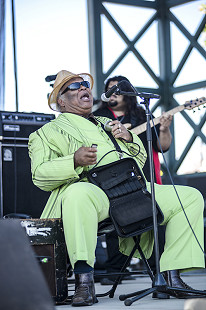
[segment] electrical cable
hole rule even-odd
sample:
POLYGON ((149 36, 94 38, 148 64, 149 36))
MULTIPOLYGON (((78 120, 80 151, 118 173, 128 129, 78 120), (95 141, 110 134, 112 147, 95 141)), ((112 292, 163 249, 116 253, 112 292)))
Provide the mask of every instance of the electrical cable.
MULTIPOLYGON (((154 123, 152 114, 148 106, 149 115, 150 113, 150 118, 152 121, 155 133, 156 136, 160 147, 161 153, 162 154, 166 169, 168 173, 170 180, 175 191, 177 197, 179 201, 179 202, 184 214, 189 226, 199 246, 205 257, 206 257, 206 254, 199 241, 196 235, 188 218, 181 201, 177 191, 171 175, 165 158, 157 132, 156 128, 154 123)), ((133 89, 134 93, 136 93, 136 91, 133 85, 129 82, 125 81, 126 83, 130 84, 131 88, 133 89)), ((141 94, 136 94, 137 95, 142 99, 144 98, 141 98, 141 94)), ((129 95, 133 95, 131 94, 129 93, 129 95)), ((123 94, 126 95, 126 93, 123 94)))
POLYGON ((163 157, 164 163, 169 176, 170 180, 175 191, 177 197, 179 201, 179 202, 184 214, 190 228, 198 244, 205 257, 206 257, 206 254, 199 241, 194 231, 186 213, 180 198, 176 188, 170 172, 162 149, 159 137, 157 133, 157 131, 154 122, 153 118, 154 118, 149 108, 148 109, 149 113, 152 121, 155 133, 156 136, 159 144, 161 153, 163 157))
MULTIPOLYGON (((97 166, 103 159, 104 158, 110 153, 115 152, 119 152, 116 150, 112 150, 108 152, 102 156, 99 160, 94 166, 92 169, 96 168, 97 166)), ((133 155, 130 154, 124 151, 121 152, 131 157, 135 157, 139 154, 140 150, 140 146, 139 149, 139 150, 137 154, 133 155)), ((129 143, 133 143, 138 145, 139 146, 138 144, 133 142, 129 142, 129 143)), ((123 139, 126 141, 128 140, 123 139)))

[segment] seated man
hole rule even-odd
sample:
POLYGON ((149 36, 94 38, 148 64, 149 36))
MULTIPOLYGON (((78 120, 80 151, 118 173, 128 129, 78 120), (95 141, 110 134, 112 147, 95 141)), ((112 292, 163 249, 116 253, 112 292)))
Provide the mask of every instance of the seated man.
MULTIPOLYGON (((89 74, 74 74, 68 71, 62 70, 58 74, 48 101, 51 108, 61 112, 59 116, 30 135, 29 144, 29 153, 31 160, 32 177, 35 185, 46 191, 51 191, 51 195, 42 214, 41 218, 58 218, 62 217, 66 242, 69 258, 75 274, 75 291, 72 301, 72 306, 82 306, 91 305, 97 302, 94 285, 93 274, 97 236, 98 223, 108 217, 109 201, 105 193, 98 187, 88 182, 87 177, 82 177, 82 173, 88 171, 101 159, 101 165, 118 160, 119 155, 110 139, 101 126, 100 122, 104 123, 108 120, 100 116, 95 118, 92 114, 93 99, 91 89, 93 85, 93 77, 89 74), (93 143, 97 144, 97 148, 91 147, 93 143)), ((179 278, 179 271, 185 271, 192 268, 204 268, 204 256, 189 226, 172 186, 155 184, 155 194, 156 200, 164 215, 164 220, 162 224, 166 224, 166 237, 165 248, 160 260, 160 270, 167 273, 169 285, 185 288, 189 287, 179 278)), ((202 195, 196 189, 183 186, 176 186, 177 190, 193 229, 202 247, 203 247, 203 210, 204 204, 202 195)), ((110 122, 112 126, 112 134, 122 149, 125 157, 133 156, 141 169, 144 165, 146 158, 146 152, 139 138, 126 129, 117 119, 110 122)), ((141 238, 141 246, 147 257, 151 256, 153 244, 152 231, 143 234, 141 238)), ((120 243, 120 250, 128 256, 134 243, 132 238, 121 238, 120 243)), ((176 293, 182 297, 187 297, 188 293, 176 293)), ((148 191, 151 185, 147 181, 148 191)))

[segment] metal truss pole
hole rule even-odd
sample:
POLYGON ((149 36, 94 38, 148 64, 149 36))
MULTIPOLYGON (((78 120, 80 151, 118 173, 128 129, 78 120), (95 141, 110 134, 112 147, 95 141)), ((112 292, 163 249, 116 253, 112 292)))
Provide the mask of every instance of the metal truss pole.
MULTIPOLYGON (((167 111, 171 108, 173 98, 171 88, 171 78, 172 74, 171 55, 170 22, 168 18, 167 18, 169 10, 167 6, 166 1, 162 0, 156 0, 159 19, 158 22, 158 32, 159 54, 160 77, 161 83, 160 88, 161 102, 161 106, 164 107, 164 110, 167 111)), ((167 152, 166 157, 170 172, 174 175, 174 170, 173 170, 175 159, 175 145, 174 140, 175 142, 174 122, 172 122, 170 129, 173 137, 173 141, 170 147, 169 152, 167 152)))
MULTIPOLYGON (((204 16, 195 34, 191 35, 179 20, 172 13, 170 9, 179 5, 195 1, 196 0, 157 0, 153 1, 143 0, 87 0, 88 6, 89 39, 90 55, 90 68, 95 80, 94 91, 94 96, 99 99, 104 86, 105 79, 108 78, 129 52, 132 52, 158 86, 158 89, 138 87, 138 91, 143 92, 155 92, 161 95, 161 99, 152 107, 152 113, 156 108, 160 106, 166 111, 174 107, 179 105, 173 97, 174 94, 204 87, 206 85, 206 81, 201 81, 177 87, 173 86, 187 60, 193 48, 196 48, 202 56, 206 58, 206 52, 197 41, 204 28, 206 21, 206 16, 204 16), (156 12, 131 41, 106 8, 103 3, 110 3, 134 6, 154 9, 156 12), (101 15, 104 15, 125 43, 126 47, 106 72, 103 72, 102 36, 101 21, 101 15), (158 22, 159 65, 160 76, 157 76, 149 65, 141 55, 135 46, 136 42, 140 39, 155 20, 158 22), (172 21, 176 26, 189 41, 190 43, 175 72, 172 72, 172 59, 171 50, 170 27, 172 21)), ((173 138, 172 144, 166 155, 167 162, 172 175, 175 175, 198 135, 205 143, 206 138, 201 130, 204 124, 201 122, 197 127, 190 117, 183 110, 181 114, 194 130, 193 135, 179 159, 177 160, 175 154, 175 141, 174 122, 171 126, 171 131, 173 138)))
POLYGON ((95 99, 99 98, 103 90, 104 80, 103 68, 102 61, 102 47, 101 32, 102 34, 101 27, 101 15, 102 1, 100 0, 87 0, 88 10, 88 16, 89 38, 89 43, 90 65, 90 70, 92 75, 93 75, 95 83, 94 84, 93 93, 95 99))

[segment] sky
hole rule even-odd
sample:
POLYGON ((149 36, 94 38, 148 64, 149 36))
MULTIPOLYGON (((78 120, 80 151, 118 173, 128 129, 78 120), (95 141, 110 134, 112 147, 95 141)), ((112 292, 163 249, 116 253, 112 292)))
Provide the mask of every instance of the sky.
MULTIPOLYGON (((51 90, 49 83, 45 82, 45 76, 54 74, 63 69, 76 73, 85 72, 90 72, 88 37, 87 6, 86 0, 15 0, 17 66, 19 99, 19 111, 29 112, 52 113, 47 104, 47 95, 51 90)), ((105 3, 106 8, 124 31, 129 39, 133 38, 150 17, 154 14, 153 10, 114 4, 105 3)), ((6 69, 5 110, 15 111, 15 94, 13 62, 11 11, 10 0, 6 0, 6 69)), ((158 87, 134 56, 131 52, 111 74, 113 75, 119 74, 127 76, 134 86, 151 87, 158 87)), ((124 48, 125 44, 103 15, 102 19, 103 61, 103 70, 106 71, 124 48)), ((205 80, 206 64, 205 60, 195 48, 174 85, 178 86, 198 81, 205 80)), ((154 71, 158 76, 159 68, 157 42, 157 23, 155 22, 137 43, 136 47, 154 71)), ((172 8, 172 13, 180 20, 190 33, 193 35, 202 17, 199 7, 205 1, 192 1, 194 2, 172 8)), ((192 166, 188 158, 182 165, 179 173, 188 173, 195 171, 201 172, 206 170, 205 145, 197 138, 195 143, 190 152, 194 160, 192 166), (195 154, 198 147, 199 153, 195 154)), ((176 159, 180 156, 184 147, 194 131, 178 112, 175 116, 176 144, 176 159)), ((173 23, 171 25, 172 56, 173 54, 172 69, 175 70, 183 54, 189 43, 173 23)), ((174 97, 182 105, 188 100, 206 96, 206 88, 179 94, 174 97)), ((195 123, 199 122, 204 113, 203 109, 193 114, 191 110, 188 113, 195 123)), ((200 35, 198 42, 203 46, 204 35, 200 35)), ((162 112, 157 108, 154 116, 159 116, 162 112)), ((206 135, 206 125, 202 130, 206 135)), ((151 106, 156 102, 152 101, 151 106)))

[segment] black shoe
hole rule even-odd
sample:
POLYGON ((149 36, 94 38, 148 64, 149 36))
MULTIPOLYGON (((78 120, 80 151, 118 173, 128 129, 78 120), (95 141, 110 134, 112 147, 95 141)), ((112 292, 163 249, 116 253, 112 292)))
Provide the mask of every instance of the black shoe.
POLYGON ((169 299, 170 297, 168 294, 160 292, 155 292, 152 294, 152 298, 163 299, 169 299))
MULTIPOLYGON (((185 283, 181 278, 179 272, 179 270, 171 270, 164 273, 166 281, 167 281, 168 285, 172 287, 173 288, 180 288, 186 290, 194 290, 194 289, 185 283)), ((170 291, 170 294, 175 297, 178 298, 182 298, 184 299, 189 298, 200 297, 200 295, 198 294, 186 292, 174 291, 170 291)))
POLYGON ((75 291, 74 295, 72 299, 71 305, 74 306, 78 307, 79 306, 90 306, 98 302, 98 301, 95 294, 95 288, 94 284, 93 271, 92 272, 80 274, 75 274, 75 291))
MULTIPOLYGON (((100 284, 103 285, 112 285, 110 286, 114 285, 115 281, 114 279, 110 279, 105 277, 106 278, 102 278, 100 281, 100 284)), ((120 282, 117 284, 121 284, 122 283, 121 279, 120 282)))

